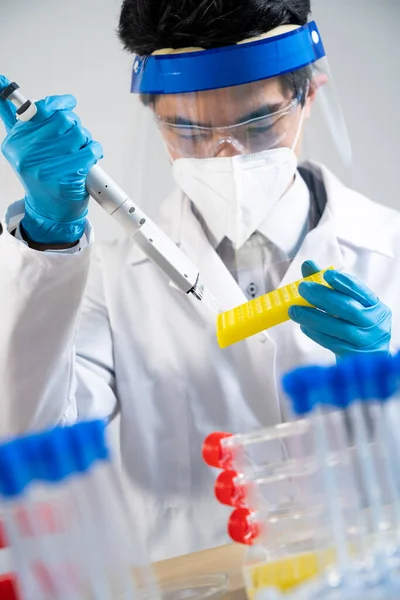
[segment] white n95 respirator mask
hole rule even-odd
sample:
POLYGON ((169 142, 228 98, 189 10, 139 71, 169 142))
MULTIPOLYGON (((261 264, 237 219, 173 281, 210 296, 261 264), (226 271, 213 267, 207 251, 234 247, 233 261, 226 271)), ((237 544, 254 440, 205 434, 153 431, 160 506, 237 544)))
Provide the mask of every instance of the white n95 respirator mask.
POLYGON ((232 157, 221 157, 201 159, 195 158, 179 158, 173 164, 173 172, 176 182, 200 212, 211 232, 218 241, 225 237, 230 239, 236 249, 240 248, 257 229, 290 186, 297 169, 297 157, 292 149, 283 147, 268 150, 254 154, 245 154, 232 157))

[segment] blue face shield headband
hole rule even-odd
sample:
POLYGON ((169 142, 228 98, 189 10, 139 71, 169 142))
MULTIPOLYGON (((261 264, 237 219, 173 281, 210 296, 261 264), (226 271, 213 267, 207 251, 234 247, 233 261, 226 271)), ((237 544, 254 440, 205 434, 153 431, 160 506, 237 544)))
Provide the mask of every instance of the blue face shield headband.
POLYGON ((325 56, 325 50, 316 23, 310 22, 302 27, 278 36, 232 46, 208 50, 175 54, 154 55, 143 57, 136 57, 133 68, 131 92, 138 94, 176 94, 205 91, 241 85, 280 76, 309 66, 325 56))

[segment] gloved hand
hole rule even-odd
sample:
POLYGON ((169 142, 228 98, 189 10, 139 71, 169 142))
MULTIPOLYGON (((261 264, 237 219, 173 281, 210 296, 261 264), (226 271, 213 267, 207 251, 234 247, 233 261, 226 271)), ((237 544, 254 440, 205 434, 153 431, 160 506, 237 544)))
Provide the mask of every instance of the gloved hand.
MULTIPOLYGON (((0 117, 6 128, 7 136, 2 146, 2 152, 20 179, 26 192, 25 203, 25 215, 22 221, 22 227, 31 241, 49 245, 73 243, 81 238, 84 232, 89 199, 85 185, 87 173, 90 169, 102 156, 102 146, 93 140, 89 131, 82 127, 79 117, 72 111, 76 106, 75 98, 69 95, 48 97, 36 103, 38 111, 36 116, 26 124, 17 120, 15 107, 9 102, 0 101, 0 117)), ((10 83, 5 77, 0 75, 0 91, 10 83)))
MULTIPOLYGON (((292 320, 300 324, 302 332, 323 347, 329 349, 339 357, 351 354, 383 351, 389 352, 391 333, 391 310, 380 301, 370 289, 356 278, 331 269, 324 274, 325 280, 333 289, 311 282, 302 282, 299 287, 299 292, 301 296, 316 308, 308 307, 294 306, 289 309, 289 315, 292 320)), ((307 277, 320 270, 316 264, 311 261, 306 261, 302 267, 303 277, 307 277)))

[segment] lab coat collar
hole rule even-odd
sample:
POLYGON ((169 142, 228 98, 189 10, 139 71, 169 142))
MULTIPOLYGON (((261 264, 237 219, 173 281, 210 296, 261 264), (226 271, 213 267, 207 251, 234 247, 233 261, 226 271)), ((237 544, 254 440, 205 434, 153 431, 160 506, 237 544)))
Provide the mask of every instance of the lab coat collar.
POLYGON ((280 285, 280 287, 300 279, 302 272, 301 268, 303 263, 308 260, 312 260, 322 269, 333 267, 340 271, 344 266, 344 259, 337 232, 336 222, 333 216, 331 203, 328 201, 323 214, 318 225, 307 234, 289 267, 280 285))
MULTIPOLYGON (((345 186, 326 167, 320 167, 327 193, 327 204, 319 224, 315 229, 308 233, 298 254, 303 256, 303 249, 312 248, 313 252, 306 258, 312 258, 318 248, 318 255, 326 256, 334 245, 336 249, 335 254, 340 253, 338 241, 356 248, 360 248, 392 258, 394 255, 386 229, 387 224, 382 219, 380 206, 368 200, 364 196, 345 186)), ((168 237, 184 250, 188 251, 189 256, 196 264, 200 261, 204 263, 206 255, 212 261, 206 270, 210 273, 212 264, 216 261, 223 264, 214 250, 195 215, 187 198, 177 189, 162 203, 158 216, 155 220, 168 237)), ((136 264, 148 259, 137 246, 133 244, 129 262, 136 264)), ((238 290, 237 284, 229 273, 229 275, 238 290)), ((218 269, 218 278, 222 270, 218 269)), ((242 301, 246 297, 241 293, 242 301)))
POLYGON ((285 255, 289 257, 293 256, 303 240, 305 236, 310 210, 310 192, 304 180, 298 171, 291 186, 271 211, 267 217, 258 228, 259 232, 282 251, 285 255))
POLYGON ((322 173, 328 200, 320 225, 324 223, 326 219, 333 219, 334 229, 338 240, 352 247, 380 254, 390 258, 395 258, 387 230, 387 223, 383 219, 383 212, 380 205, 371 201, 357 192, 343 185, 327 168, 318 165, 322 173))
MULTIPOLYGON (((293 255, 293 251, 299 246, 304 236, 310 208, 310 194, 307 186, 300 173, 301 172, 297 172, 293 183, 281 199, 275 206, 267 217, 260 225, 256 231, 260 233, 267 239, 282 250, 288 256, 293 255), (281 227, 287 214, 292 215, 285 227, 281 227)), ((201 214, 192 202, 191 208, 196 217, 200 222, 206 233, 208 239, 213 248, 216 250, 224 239, 224 236, 216 237, 207 225, 201 214)))

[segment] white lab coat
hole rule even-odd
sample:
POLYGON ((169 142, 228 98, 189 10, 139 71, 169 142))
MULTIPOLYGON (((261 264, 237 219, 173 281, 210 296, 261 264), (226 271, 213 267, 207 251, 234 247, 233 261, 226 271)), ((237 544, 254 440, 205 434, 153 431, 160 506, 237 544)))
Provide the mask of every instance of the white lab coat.
MULTIPOLYGON (((228 509, 217 504, 212 495, 216 472, 202 464, 201 444, 210 431, 240 432, 275 424, 290 413, 280 386, 280 375, 300 364, 333 362, 333 355, 306 338, 292 321, 222 351, 215 340, 215 317, 199 302, 178 292, 129 239, 102 246, 93 262, 87 286, 91 246, 74 255, 35 252, 4 231, 0 238, 1 316, 0 327, 1 435, 96 416, 110 416, 120 409, 121 456, 132 481, 131 503, 146 536, 153 560, 163 558, 225 543, 228 509)), ((319 224, 306 238, 281 284, 300 279, 302 261, 312 259, 325 268, 330 265, 358 276, 393 309, 393 346, 400 346, 400 214, 376 204, 343 186, 331 173, 323 171, 329 201, 319 224)), ((196 264, 207 287, 224 306, 234 306, 247 300, 209 242, 185 199, 176 192, 164 203, 158 223, 196 264)), ((12 231, 22 209, 15 205, 9 209, 6 226, 12 231)))

